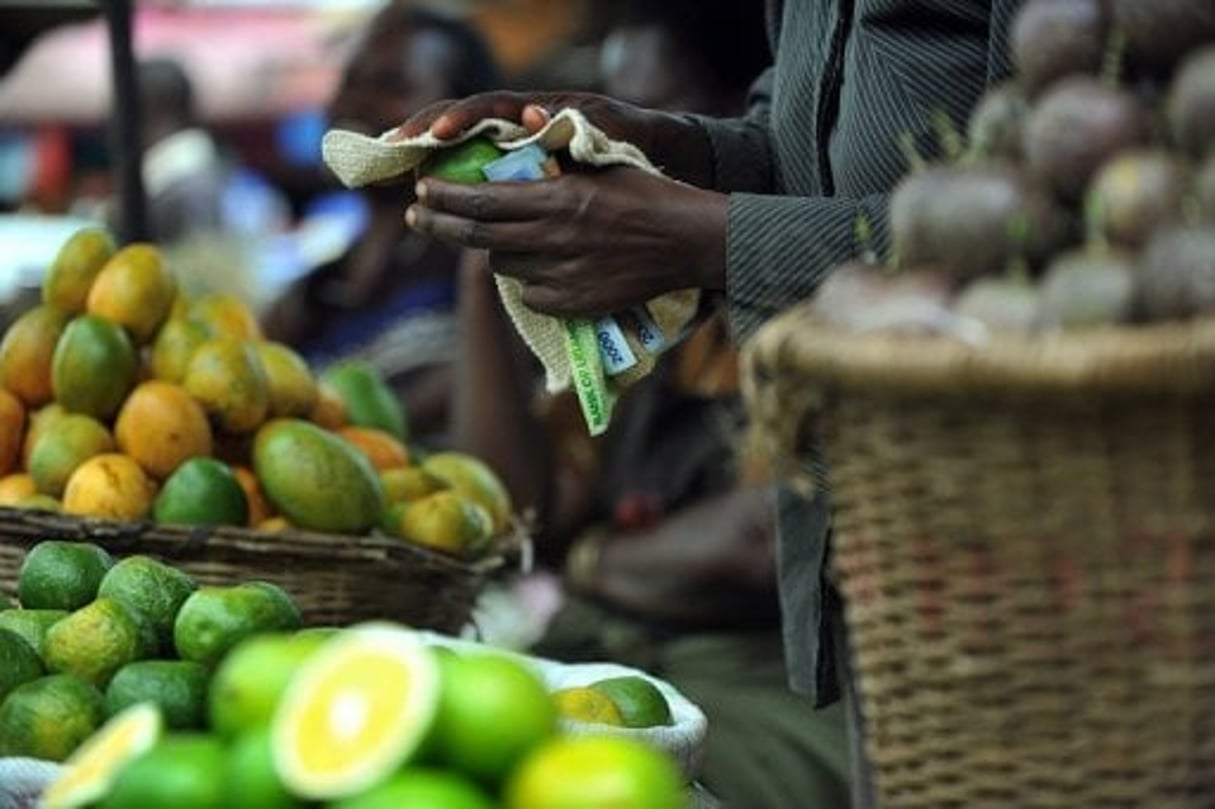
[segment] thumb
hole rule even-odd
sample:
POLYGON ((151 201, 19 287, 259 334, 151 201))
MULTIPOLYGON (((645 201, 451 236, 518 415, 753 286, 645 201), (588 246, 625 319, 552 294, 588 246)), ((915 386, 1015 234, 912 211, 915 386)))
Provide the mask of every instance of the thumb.
POLYGON ((552 117, 547 110, 540 106, 535 104, 529 104, 522 110, 521 117, 521 122, 528 131, 533 134, 544 128, 552 117))

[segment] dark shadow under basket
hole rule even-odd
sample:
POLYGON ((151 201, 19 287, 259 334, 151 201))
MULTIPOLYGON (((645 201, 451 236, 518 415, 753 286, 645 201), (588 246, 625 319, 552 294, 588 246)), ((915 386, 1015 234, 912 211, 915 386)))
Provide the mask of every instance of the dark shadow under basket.
POLYGON ((19 570, 27 550, 45 539, 95 542, 117 556, 147 554, 187 572, 201 585, 232 585, 248 580, 265 580, 283 587, 299 605, 306 626, 343 626, 367 620, 385 619, 446 633, 456 633, 467 623, 475 602, 489 576, 504 569, 527 541, 522 525, 498 540, 490 553, 475 561, 466 562, 391 538, 374 536, 346 536, 295 531, 268 533, 230 527, 191 527, 77 518, 48 512, 0 508, 0 591, 15 596, 19 570))
MULTIPOLYGON (((1030 338, 997 335, 978 347, 939 337, 841 334, 816 323, 802 307, 767 325, 747 351, 746 392, 758 439, 805 471, 812 446, 820 446, 836 517, 833 573, 844 597, 863 716, 880 802, 886 807, 1067 806, 1215 806, 1215 322, 1199 322, 1030 338)), ((825 481, 802 478, 812 488, 825 481)))

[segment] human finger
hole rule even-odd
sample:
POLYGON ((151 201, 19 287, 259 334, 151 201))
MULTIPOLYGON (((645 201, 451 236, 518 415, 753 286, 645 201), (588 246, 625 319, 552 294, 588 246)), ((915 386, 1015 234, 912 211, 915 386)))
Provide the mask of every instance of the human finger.
POLYGON ((406 210, 405 223, 414 230, 441 240, 470 248, 519 252, 536 246, 542 239, 543 229, 537 222, 489 222, 457 215, 433 209, 425 205, 415 203, 406 210))
POLYGON ((549 181, 529 182, 517 182, 507 181, 491 183, 469 184, 447 182, 427 178, 419 181, 414 188, 416 200, 428 207, 463 217, 491 221, 513 221, 542 218, 554 214, 553 202, 555 195, 549 181))

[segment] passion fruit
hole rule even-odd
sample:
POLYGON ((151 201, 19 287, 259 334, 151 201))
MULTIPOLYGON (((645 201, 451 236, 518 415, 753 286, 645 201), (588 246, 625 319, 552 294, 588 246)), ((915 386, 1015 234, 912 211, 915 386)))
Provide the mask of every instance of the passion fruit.
POLYGON ((1173 138, 1180 147, 1196 157, 1201 157, 1215 150, 1215 45, 1211 45, 1194 53, 1182 64, 1171 85, 1166 104, 1166 113, 1173 138))
POLYGON ((1215 4, 1208 0, 1112 0, 1113 22, 1126 38, 1126 50, 1129 61, 1137 70, 1160 75, 1166 74, 1194 48, 1215 38, 1215 4))
POLYGON ((1025 147, 1027 163, 1034 174, 1053 189, 1060 198, 1073 203, 1081 198, 1099 167, 1121 150, 1147 144, 1151 131, 1150 115, 1139 100, 1128 92, 1110 87, 1090 76, 1073 76, 1060 80, 1041 96, 1031 113, 1027 124, 1025 147))
POLYGON ((1101 67, 1109 30, 1109 16, 1105 4, 1099 0, 1029 0, 1016 15, 1010 34, 1010 47, 1017 74, 1031 95, 1036 94, 1060 78, 1075 73, 1096 74, 1101 67))
POLYGON ((1074 329, 1116 324, 1130 320, 1134 309, 1136 280, 1137 273, 1133 258, 1128 253, 1098 248, 1089 248, 1063 253, 1051 263, 1041 283, 1041 324, 1047 328, 1074 329))
POLYGON ((1005 332, 1030 333, 1038 326, 1040 319, 1040 294, 1038 288, 1024 276, 986 277, 972 280, 963 287, 952 304, 953 311, 961 316, 973 319, 994 331, 1005 332))
POLYGON ((1006 159, 1012 161, 1019 161, 1023 154, 1024 129, 1029 109, 1029 103, 1024 91, 1017 83, 1009 81, 994 87, 985 93, 974 109, 968 123, 967 133, 971 155, 983 159, 1006 159))
POLYGON ((1158 231, 1151 239, 1141 255, 1137 296, 1139 309, 1147 320, 1171 320, 1186 319, 1215 310, 1215 230, 1207 225, 1169 227, 1158 231))
POLYGON ((1132 248, 1140 248, 1160 225, 1179 217, 1187 189, 1187 171, 1176 158, 1161 150, 1129 150, 1120 154, 1101 168, 1095 178, 1089 193, 1089 205, 1097 219, 1096 225, 1110 242, 1132 248))

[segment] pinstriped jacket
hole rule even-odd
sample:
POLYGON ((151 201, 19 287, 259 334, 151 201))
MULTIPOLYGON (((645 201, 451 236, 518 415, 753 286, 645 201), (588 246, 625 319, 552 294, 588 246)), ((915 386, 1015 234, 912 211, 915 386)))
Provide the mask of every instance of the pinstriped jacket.
MULTIPOLYGON (((985 88, 1008 75, 1007 33, 1020 0, 769 0, 768 23, 775 64, 753 85, 748 115, 732 120, 697 118, 714 149, 715 189, 730 192, 727 243, 727 298, 732 328, 739 341, 749 337, 766 318, 812 293, 820 279, 836 264, 859 254, 853 225, 861 213, 872 223, 876 248, 885 255, 888 239, 886 220, 889 192, 908 168, 897 140, 909 132, 925 157, 939 153, 931 118, 944 110, 961 129, 985 88)), ((793 686, 823 702, 833 698, 821 580, 828 522, 827 503, 795 502, 787 492, 781 503, 781 589, 793 686)))

